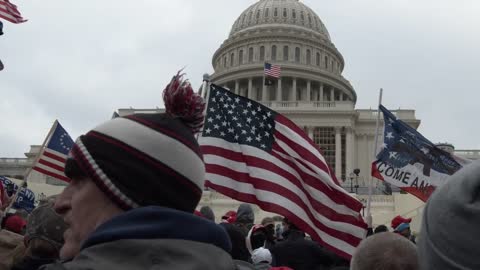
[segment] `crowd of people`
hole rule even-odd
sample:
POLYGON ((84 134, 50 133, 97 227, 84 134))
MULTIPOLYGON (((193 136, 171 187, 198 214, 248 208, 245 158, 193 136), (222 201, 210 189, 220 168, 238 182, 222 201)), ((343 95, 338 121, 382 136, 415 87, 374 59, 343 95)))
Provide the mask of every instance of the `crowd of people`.
POLYGON ((164 92, 176 103, 172 109, 166 101, 166 114, 141 114, 115 118, 100 125, 78 138, 66 161, 65 174, 71 181, 61 194, 43 201, 28 217, 19 212, 5 217, 0 234, 0 269, 26 270, 31 269, 55 270, 60 269, 173 269, 207 270, 212 269, 282 269, 309 270, 324 269, 381 270, 480 269, 480 261, 476 255, 480 239, 475 236, 480 220, 480 196, 480 164, 474 163, 454 175, 440 190, 436 191, 425 207, 422 227, 418 241, 411 235, 410 219, 399 216, 394 218, 389 227, 384 225, 373 228, 371 217, 366 219, 370 226, 367 238, 359 245, 350 261, 338 256, 311 239, 288 219, 276 216, 265 218, 257 224, 251 205, 243 204, 236 210, 225 213, 217 225, 213 210, 204 206, 197 211, 203 188, 205 171, 200 148, 192 131, 198 129, 200 116, 204 109, 204 103, 194 95, 189 85, 176 76, 164 92))

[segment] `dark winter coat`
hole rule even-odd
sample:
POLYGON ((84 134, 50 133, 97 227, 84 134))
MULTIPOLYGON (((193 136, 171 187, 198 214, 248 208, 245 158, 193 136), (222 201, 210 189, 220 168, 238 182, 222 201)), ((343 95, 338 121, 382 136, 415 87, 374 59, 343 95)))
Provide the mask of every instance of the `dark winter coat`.
POLYGON ((228 235, 232 244, 232 248, 230 253, 233 259, 248 262, 250 259, 250 254, 246 246, 246 238, 247 234, 245 234, 243 229, 234 224, 224 223, 219 224, 224 228, 228 235))
POLYGON ((287 239, 277 244, 272 248, 271 252, 274 259, 274 266, 286 266, 296 270, 318 270, 329 269, 334 263, 332 256, 333 254, 323 248, 315 242, 305 239, 303 233, 292 229, 287 235, 287 239))
POLYGON ((161 207, 145 207, 129 211, 101 225, 97 229, 82 246, 80 254, 69 262, 57 263, 45 266, 41 269, 47 270, 108 269, 124 270, 147 269, 187 269, 191 270, 212 269, 219 269, 232 270, 236 268, 228 252, 231 248, 231 244, 224 230, 214 223, 188 213, 161 207))

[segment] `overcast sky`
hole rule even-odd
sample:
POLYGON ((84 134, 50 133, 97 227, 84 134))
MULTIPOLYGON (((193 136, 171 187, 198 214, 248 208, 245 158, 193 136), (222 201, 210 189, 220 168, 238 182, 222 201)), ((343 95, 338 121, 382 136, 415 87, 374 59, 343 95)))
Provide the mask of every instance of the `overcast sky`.
MULTIPOLYGON (((74 1, 54 0, 12 0, 29 21, 19 26, 4 22, 4 35, 0 37, 0 57, 6 68, 0 72, 0 157, 22 157, 31 144, 41 144, 54 120, 58 119, 74 139, 99 123, 110 118, 114 110, 127 107, 142 108, 162 107, 161 91, 178 69, 184 67, 195 89, 200 86, 203 72, 212 73, 211 58, 214 52, 227 37, 231 26, 241 12, 256 1, 250 0, 139 0, 135 1, 93 0, 74 1)), ((478 122, 480 93, 480 0, 306 0, 302 1, 316 11, 328 29, 335 45, 344 56, 346 63, 344 75, 353 85, 358 95, 357 108, 375 108, 378 98, 378 88, 384 88, 384 104, 391 109, 416 109, 416 116, 422 121, 419 131, 433 142, 451 142, 459 149, 480 149, 480 126, 478 122)))

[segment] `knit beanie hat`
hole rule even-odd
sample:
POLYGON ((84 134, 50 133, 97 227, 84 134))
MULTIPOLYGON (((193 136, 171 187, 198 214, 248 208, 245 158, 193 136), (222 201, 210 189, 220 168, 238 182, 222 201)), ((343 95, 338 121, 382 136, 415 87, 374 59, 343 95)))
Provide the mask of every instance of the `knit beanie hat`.
POLYGON ((480 269, 480 258, 479 254, 480 244, 479 230, 480 226, 480 162, 475 162, 465 167, 450 177, 445 185, 434 193, 425 206, 423 216, 423 221, 418 248, 419 256, 422 269, 442 270, 451 269, 480 269))
POLYGON ((82 174, 88 177, 114 202, 123 210, 127 210, 143 206, 162 206, 192 213, 201 198, 205 176, 205 168, 200 148, 194 135, 199 132, 203 125, 205 102, 199 95, 195 94, 189 82, 183 80, 183 75, 178 73, 165 88, 163 95, 165 107, 165 114, 136 114, 115 118, 98 126, 86 134, 79 137, 72 149, 67 160, 65 171, 66 176, 71 178, 82 174))

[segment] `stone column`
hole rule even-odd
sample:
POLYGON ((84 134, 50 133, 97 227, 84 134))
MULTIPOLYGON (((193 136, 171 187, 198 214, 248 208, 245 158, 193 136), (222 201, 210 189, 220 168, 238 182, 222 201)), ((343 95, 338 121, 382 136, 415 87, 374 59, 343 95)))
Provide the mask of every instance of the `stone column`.
POLYGON ((342 160, 341 141, 341 128, 339 127, 335 127, 335 164, 335 173, 338 179, 340 179, 341 175, 341 168, 342 168, 341 164, 342 160))
POLYGON ((252 83, 253 85, 253 80, 250 76, 250 78, 248 78, 248 97, 249 99, 253 99, 253 90, 252 83))
POLYGON ((324 84, 322 83, 320 83, 320 94, 319 101, 324 101, 324 84))
POLYGON ((308 136, 313 142, 314 138, 314 131, 315 127, 311 126, 309 126, 308 129, 308 136))
POLYGON ((267 95, 268 97, 267 90, 267 86, 265 84, 265 75, 263 78, 262 93, 262 100, 263 102, 267 102, 268 100, 267 95))
POLYGON ((346 129, 346 173, 347 177, 351 172, 352 174, 354 167, 353 161, 354 163, 355 148, 354 150, 355 145, 354 140, 354 135, 353 131, 351 127, 350 127, 346 129))
POLYGON ((240 94, 239 91, 239 81, 237 80, 235 80, 235 91, 234 89, 235 93, 235 94, 239 95, 240 94))
POLYGON ((331 89, 331 92, 330 101, 334 102, 335 101, 335 97, 334 93, 335 95, 335 90, 333 86, 331 89))
POLYGON ((282 101, 282 79, 280 78, 279 77, 278 82, 276 96, 276 101, 278 102, 282 101))
POLYGON ((290 100, 293 101, 297 101, 297 80, 298 79, 294 78, 292 80, 292 91, 290 100))
POLYGON ((307 102, 311 102, 311 81, 309 80, 307 80, 307 89, 306 98, 307 102))

